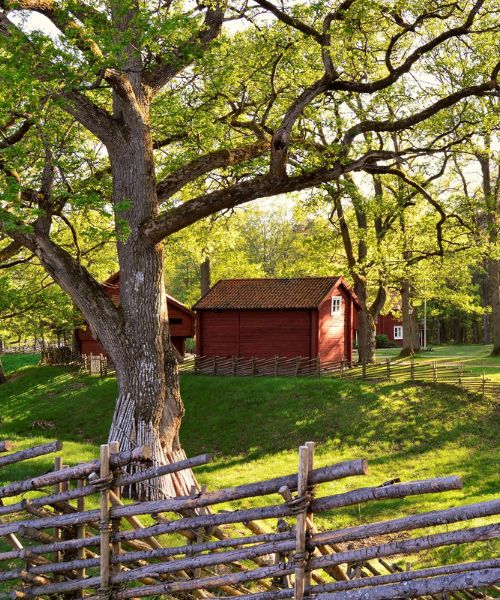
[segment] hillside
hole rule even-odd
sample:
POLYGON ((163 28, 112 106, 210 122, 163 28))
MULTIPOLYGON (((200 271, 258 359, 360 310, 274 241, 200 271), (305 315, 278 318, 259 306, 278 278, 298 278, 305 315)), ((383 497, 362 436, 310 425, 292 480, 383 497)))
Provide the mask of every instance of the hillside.
MULTIPOLYGON (((367 485, 377 485, 396 477, 406 480, 457 474, 464 476, 464 489, 439 496, 428 496, 353 507, 317 519, 320 526, 333 528, 351 523, 391 518, 417 510, 429 510, 493 498, 498 492, 498 436, 500 413, 493 403, 447 386, 413 386, 385 383, 377 385, 328 379, 246 378, 204 377, 184 374, 182 378, 182 391, 187 413, 181 430, 182 442, 188 455, 215 451, 215 462, 197 471, 200 482, 212 489, 292 472, 296 469, 297 447, 307 439, 317 442, 317 466, 348 459, 366 457, 370 464, 370 474, 364 478, 352 478, 331 485, 332 491, 343 491, 367 485)), ((25 366, 11 373, 9 382, 0 387, 0 439, 11 439, 20 447, 58 438, 65 443, 64 455, 69 463, 96 457, 99 443, 105 442, 116 393, 116 381, 112 378, 93 378, 65 368, 25 366)), ((487 558, 493 554, 493 543, 439 550, 441 562, 472 558, 487 558)), ((29 473, 5 469, 1 475, 2 481, 29 473)), ((43 468, 50 468, 50 463, 41 459, 43 468)), ((6 369, 11 370, 7 356, 6 369)))

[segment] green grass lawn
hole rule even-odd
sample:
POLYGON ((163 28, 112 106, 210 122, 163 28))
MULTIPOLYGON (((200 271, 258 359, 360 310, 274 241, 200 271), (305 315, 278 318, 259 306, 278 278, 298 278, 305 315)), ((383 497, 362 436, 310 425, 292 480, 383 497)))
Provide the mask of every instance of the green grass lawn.
POLYGON ((8 354, 0 356, 6 373, 10 373, 19 369, 26 366, 31 366, 35 365, 39 362, 40 358, 40 354, 8 354))
MULTIPOLYGON (((296 471, 298 445, 311 439, 317 443, 316 467, 365 456, 370 462, 369 476, 346 479, 320 487, 320 495, 380 484, 397 476, 404 481, 456 474, 464 477, 464 489, 459 491, 361 505, 318 516, 317 522, 321 528, 332 528, 407 515, 414 512, 488 500, 498 496, 500 456, 498 440, 500 412, 494 402, 447 386, 413 386, 401 383, 371 383, 330 379, 208 377, 183 374, 181 382, 186 411, 181 432, 182 443, 188 455, 214 451, 215 462, 197 470, 199 481, 212 489, 283 475, 296 471)), ((8 382, 0 387, 0 439, 12 439, 19 448, 55 439, 63 440, 65 461, 70 464, 97 457, 99 444, 105 442, 116 395, 116 381, 112 378, 94 378, 66 368, 30 366, 12 372, 8 382)), ((498 554, 498 543, 488 543, 445 548, 425 555, 424 561, 454 562, 464 559, 483 559, 498 554)), ((4 469, 0 475, 3 482, 50 469, 51 458, 41 458, 28 464, 4 469)), ((278 498, 268 497, 261 502, 275 503, 278 498)), ((232 506, 250 506, 249 500, 232 506)))

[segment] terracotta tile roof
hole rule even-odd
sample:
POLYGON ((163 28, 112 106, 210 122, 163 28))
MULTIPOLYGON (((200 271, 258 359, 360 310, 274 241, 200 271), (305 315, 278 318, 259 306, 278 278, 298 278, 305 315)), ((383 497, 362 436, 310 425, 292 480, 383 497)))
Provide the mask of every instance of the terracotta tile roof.
MULTIPOLYGON (((120 283, 119 272, 117 272, 101 284, 105 289, 105 291, 110 297, 117 306, 119 305, 120 301, 120 283)), ((171 303, 181 310, 193 317, 195 316, 193 311, 188 307, 172 296, 166 293, 167 299, 167 303, 171 303)))
POLYGON ((219 280, 205 296, 201 298, 193 308, 194 310, 203 309, 300 309, 317 308, 341 277, 305 277, 301 278, 287 278, 245 279, 219 280))

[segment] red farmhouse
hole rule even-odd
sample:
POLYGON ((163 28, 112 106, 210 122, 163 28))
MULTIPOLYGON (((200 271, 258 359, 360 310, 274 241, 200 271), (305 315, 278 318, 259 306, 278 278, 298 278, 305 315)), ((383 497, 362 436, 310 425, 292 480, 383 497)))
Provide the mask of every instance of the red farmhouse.
POLYGON ((285 279, 240 279, 219 281, 194 307, 197 313, 197 355, 202 356, 271 357, 299 357, 315 358, 319 356, 322 363, 329 361, 352 360, 355 315, 358 305, 355 296, 342 277, 306 277, 285 279))
MULTIPOLYGON (((167 295, 167 303, 171 336, 172 342, 175 347, 183 357, 185 353, 185 342, 186 338, 194 337, 195 329, 195 315, 190 309, 171 296, 167 295)), ((89 354, 106 354, 101 344, 97 341, 88 325, 85 329, 75 329, 75 340, 76 350, 80 355, 89 354)), ((108 294, 116 305, 118 305, 120 296, 120 290, 119 273, 117 273, 102 284, 108 294)))

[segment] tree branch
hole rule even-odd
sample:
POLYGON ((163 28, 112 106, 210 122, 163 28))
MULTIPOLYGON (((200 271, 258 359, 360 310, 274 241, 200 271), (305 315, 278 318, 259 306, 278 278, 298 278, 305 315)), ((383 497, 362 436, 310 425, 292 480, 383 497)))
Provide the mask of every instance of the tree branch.
POLYGON ((263 8, 269 11, 281 21, 286 24, 308 36, 312 37, 320 44, 322 44, 322 35, 315 29, 297 18, 292 16, 281 10, 272 3, 267 0, 255 0, 255 2, 263 8))
POLYGON ((393 121, 386 120, 384 121, 366 120, 359 123, 352 127, 345 133, 342 144, 345 147, 349 146, 358 135, 371 131, 374 132, 394 132, 404 130, 424 121, 439 112, 456 104, 461 100, 470 96, 483 96, 491 91, 500 89, 500 84, 495 78, 487 82, 465 88, 437 101, 428 107, 410 116, 393 121))
POLYGON ((30 130, 34 123, 33 119, 27 118, 22 124, 17 131, 6 137, 2 136, 3 139, 0 139, 0 149, 4 149, 12 146, 23 139, 28 132, 30 130))
POLYGON ((109 148, 115 144, 117 140, 121 138, 121 131, 110 113, 104 109, 96 105, 83 94, 75 90, 64 92, 55 96, 61 98, 64 104, 64 109, 70 114, 109 148))
POLYGON ((237 164, 256 157, 266 152, 270 146, 270 142, 266 141, 259 141, 249 145, 234 149, 226 149, 218 150, 196 159, 180 168, 160 182, 157 187, 157 193, 159 201, 165 201, 187 184, 208 173, 215 169, 237 164))
POLYGON ((16 241, 14 241, 4 248, 0 250, 0 264, 8 260, 19 253, 23 247, 21 243, 16 241))
POLYGON ((416 48, 399 67, 394 67, 386 77, 372 82, 366 83, 358 81, 353 81, 337 80, 331 84, 331 89, 337 91, 352 91, 362 93, 373 93, 385 89, 394 83, 404 74, 409 72, 414 64, 424 56, 449 39, 463 35, 469 32, 479 11, 483 5, 485 0, 477 0, 462 25, 450 29, 445 31, 428 42, 416 48))
POLYGON ((152 244, 158 243, 165 237, 185 228, 200 219, 225 209, 229 209, 253 200, 310 188, 339 178, 342 174, 361 169, 368 163, 380 160, 387 160, 394 157, 394 153, 385 151, 370 151, 354 161, 345 165, 338 163, 331 168, 323 168, 287 179, 279 180, 274 179, 269 175, 258 176, 250 180, 240 182, 223 189, 199 196, 172 208, 144 225, 141 230, 141 234, 152 244))

